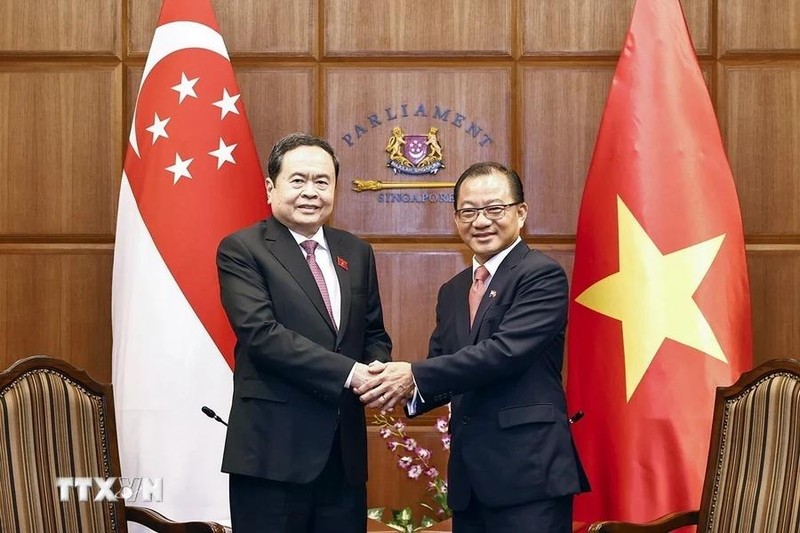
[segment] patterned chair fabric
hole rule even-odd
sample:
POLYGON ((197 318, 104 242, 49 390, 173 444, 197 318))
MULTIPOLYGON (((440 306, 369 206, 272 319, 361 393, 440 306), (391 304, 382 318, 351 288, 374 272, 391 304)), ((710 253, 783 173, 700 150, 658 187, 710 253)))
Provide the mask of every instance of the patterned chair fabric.
POLYGON ((741 376, 734 385, 717 389, 709 457, 699 510, 676 512, 646 524, 604 521, 592 524, 588 531, 594 533, 664 533, 689 525, 697 525, 697 531, 706 533, 800 533, 800 361, 789 359, 775 359, 762 364, 741 376))
MULTIPOLYGON (((124 498, 109 501, 94 479, 120 478, 120 470, 113 402, 112 386, 93 381, 86 373, 59 359, 46 356, 35 356, 18 361, 0 375, 0 533, 128 533, 127 521, 136 522, 158 532, 171 533, 225 533, 231 530, 212 522, 172 522, 151 509, 125 506, 124 498), (86 498, 81 498, 79 489, 65 486, 62 493, 57 484, 57 478, 91 478, 91 489, 86 489, 86 498)), ((118 482, 108 489, 115 494, 121 489, 118 482)))
POLYGON ((94 491, 88 501, 79 501, 77 491, 70 488, 67 501, 60 501, 56 477, 111 478, 110 451, 106 422, 107 409, 102 397, 87 390, 59 371, 51 369, 36 369, 25 373, 0 390, 0 429, 3 445, 0 449, 0 486, 11 489, 0 491, 0 531, 45 532, 96 532, 119 531, 115 506, 109 502, 93 502, 94 491))
POLYGON ((737 395, 725 401, 712 493, 705 531, 712 533, 748 531, 761 532, 788 532, 800 530, 800 376, 785 372, 778 372, 763 377, 737 395))

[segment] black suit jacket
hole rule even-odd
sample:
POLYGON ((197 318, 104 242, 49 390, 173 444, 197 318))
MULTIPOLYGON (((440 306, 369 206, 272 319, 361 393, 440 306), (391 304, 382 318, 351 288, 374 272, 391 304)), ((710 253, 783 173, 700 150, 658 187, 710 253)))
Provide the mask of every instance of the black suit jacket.
POLYGON ((450 506, 455 510, 466 509, 472 489, 483 504, 492 507, 508 506, 567 495, 588 490, 588 484, 572 440, 561 379, 568 300, 567 277, 558 263, 521 242, 509 252, 491 279, 476 315, 473 329, 469 328, 468 294, 472 281, 472 267, 464 270, 441 287, 438 297, 435 330, 430 340, 428 360, 411 364, 419 392, 425 400, 423 412, 452 400, 451 432, 452 442, 448 473, 450 506))
POLYGON ((217 259, 223 305, 236 335, 234 389, 222 467, 222 471, 293 483, 308 483, 320 474, 329 455, 338 421, 340 429, 345 474, 352 484, 363 483, 367 480, 367 452, 364 408, 356 396, 342 387, 355 362, 390 361, 391 341, 384 328, 373 250, 369 245, 347 232, 328 227, 324 231, 341 289, 341 325, 337 334, 302 251, 286 227, 272 217, 257 224, 226 237, 219 246, 217 259))

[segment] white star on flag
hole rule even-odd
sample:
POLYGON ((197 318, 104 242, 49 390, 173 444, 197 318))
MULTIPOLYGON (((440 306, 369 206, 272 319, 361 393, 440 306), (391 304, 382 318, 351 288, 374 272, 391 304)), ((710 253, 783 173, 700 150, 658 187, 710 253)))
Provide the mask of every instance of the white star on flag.
POLYGON ((219 107, 221 110, 221 119, 224 119, 228 112, 236 113, 238 116, 239 112, 236 107, 236 103, 240 96, 240 94, 233 95, 231 96, 224 87, 223 91, 223 95, 221 100, 212 103, 212 105, 219 107))
POLYGON ((145 130, 153 134, 152 140, 152 144, 154 144, 159 137, 170 138, 166 131, 166 126, 170 120, 170 116, 162 120, 161 120, 157 113, 154 113, 154 123, 145 130))
POLYGON ((192 177, 187 167, 193 162, 193 157, 186 160, 182 160, 179 154, 176 152, 175 160, 175 164, 165 168, 165 169, 173 174, 173 184, 176 184, 181 177, 186 177, 191 179, 192 177))
POLYGON ((217 169, 220 169, 225 162, 229 162, 233 164, 237 164, 236 163, 232 155, 232 151, 236 148, 237 144, 227 145, 226 146, 222 138, 219 138, 219 149, 209 152, 209 154, 218 159, 217 164, 217 169))
POLYGON ((197 98, 194 88, 194 86, 199 79, 199 77, 189 80, 186 76, 182 71, 181 78, 181 82, 174 86, 170 88, 179 93, 179 105, 188 96, 195 98, 197 98))

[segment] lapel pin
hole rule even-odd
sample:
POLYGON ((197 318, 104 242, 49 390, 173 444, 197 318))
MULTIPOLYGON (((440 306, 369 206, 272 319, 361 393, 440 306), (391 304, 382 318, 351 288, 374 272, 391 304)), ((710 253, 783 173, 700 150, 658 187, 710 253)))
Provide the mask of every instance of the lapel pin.
POLYGON ((346 271, 349 270, 347 260, 346 260, 341 257, 337 256, 337 264, 346 271))
POLYGON ((495 298, 497 294, 496 291, 497 290, 491 290, 489 293, 489 298, 495 298))

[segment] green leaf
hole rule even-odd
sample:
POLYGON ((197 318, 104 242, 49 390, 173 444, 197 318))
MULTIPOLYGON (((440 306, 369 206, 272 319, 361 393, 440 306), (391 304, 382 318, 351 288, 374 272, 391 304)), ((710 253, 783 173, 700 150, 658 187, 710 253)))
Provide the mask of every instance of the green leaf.
POLYGON ((383 522, 384 507, 377 507, 375 508, 371 508, 367 510, 367 517, 378 521, 383 522))
POLYGON ((423 528, 427 528, 435 524, 436 522, 432 519, 424 515, 423 516, 420 523, 420 524, 423 528))
POLYGON ((393 514, 392 522, 402 525, 406 526, 411 524, 412 518, 412 511, 410 507, 408 507, 398 510, 392 510, 392 516, 393 514))

